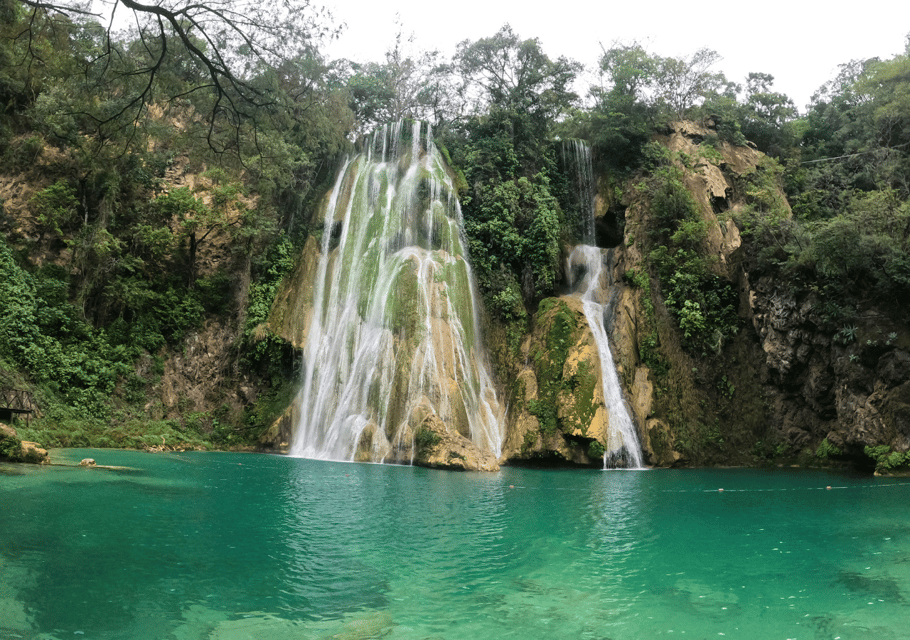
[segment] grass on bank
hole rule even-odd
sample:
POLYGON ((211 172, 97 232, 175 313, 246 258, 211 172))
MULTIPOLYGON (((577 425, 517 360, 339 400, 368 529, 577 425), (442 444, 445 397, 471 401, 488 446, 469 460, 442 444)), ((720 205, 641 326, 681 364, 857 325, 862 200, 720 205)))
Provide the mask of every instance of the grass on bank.
POLYGON ((215 447, 210 438, 194 430, 185 427, 175 420, 143 420, 135 419, 112 425, 106 421, 87 419, 61 422, 44 419, 36 419, 28 426, 17 424, 16 429, 21 439, 37 442, 46 448, 106 448, 145 449, 154 448, 211 450, 215 447))

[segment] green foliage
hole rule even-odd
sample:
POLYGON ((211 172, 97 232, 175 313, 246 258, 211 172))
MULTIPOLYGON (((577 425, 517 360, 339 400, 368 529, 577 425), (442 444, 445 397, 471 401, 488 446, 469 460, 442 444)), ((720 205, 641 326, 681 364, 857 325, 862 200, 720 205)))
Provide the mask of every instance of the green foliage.
POLYGON ((422 426, 418 430, 415 436, 415 443, 417 450, 425 453, 433 450, 441 441, 441 437, 435 432, 428 428, 422 426))
POLYGON ((22 435, 30 440, 40 442, 46 447, 113 448, 146 449, 153 447, 206 450, 211 448, 210 435, 199 432, 199 422, 184 424, 176 420, 151 420, 146 417, 117 420, 102 420, 77 414, 67 414, 64 420, 59 416, 50 416, 33 421, 29 428, 20 429, 22 435))
POLYGON ((0 460, 8 460, 14 462, 22 461, 22 453, 21 440, 17 437, 7 436, 0 432, 0 460))
POLYGON ((44 386, 48 393, 62 398, 68 404, 89 415, 101 417, 107 414, 110 397, 114 391, 118 377, 129 371, 131 359, 128 351, 111 344, 103 332, 98 332, 79 318, 76 309, 63 300, 58 292, 66 285, 50 278, 37 280, 18 266, 5 242, 0 242, 0 354, 28 373, 33 381, 44 386))
MULTIPOLYGON (((906 231, 910 226, 910 204, 893 188, 857 193, 846 197, 838 212, 822 219, 814 215, 798 218, 789 216, 784 205, 770 201, 768 181, 773 179, 773 174, 756 172, 747 192, 752 202, 751 207, 742 211, 737 219, 744 233, 754 238, 750 249, 758 267, 771 272, 780 272, 796 287, 810 288, 821 296, 823 309, 830 308, 833 312, 822 315, 832 323, 842 321, 845 314, 834 309, 834 305, 843 308, 863 299, 873 301, 886 307, 910 294, 910 240, 906 231)), ((848 325, 841 328, 836 338, 845 344, 853 338, 848 325)))
POLYGON ((494 274, 500 265, 507 265, 512 273, 528 277, 533 284, 532 295, 543 296, 553 291, 559 275, 559 238, 561 227, 561 212, 555 199, 549 192, 547 179, 539 173, 531 180, 523 178, 482 187, 477 197, 466 206, 465 231, 468 237, 472 261, 482 286, 489 291, 493 309, 507 319, 520 315, 514 301, 514 288, 510 281, 498 290, 494 288, 494 274))
POLYGON ((682 119, 700 102, 716 93, 726 82, 723 74, 712 72, 711 67, 721 58, 715 51, 703 48, 684 58, 663 57, 650 54, 638 43, 627 44, 615 43, 612 47, 604 52, 600 60, 600 69, 609 91, 599 88, 591 91, 603 106, 613 106, 630 113, 638 103, 664 118, 682 119))
POLYGON ((290 239, 282 235, 268 250, 265 261, 267 266, 259 280, 250 284, 242 342, 244 346, 242 357, 244 364, 248 367, 259 372, 277 388, 281 386, 281 381, 288 368, 289 346, 284 341, 267 331, 266 327, 272 305, 284 278, 293 270, 299 249, 290 239))
POLYGON ((594 460, 602 459, 604 455, 605 451, 604 447, 600 442, 596 440, 592 440, 588 448, 588 457, 594 460))
POLYGON ((736 388, 732 380, 726 374, 722 374, 720 378, 717 382, 717 388, 721 395, 726 397, 728 399, 732 399, 736 393, 736 388))
POLYGON ((496 110, 489 117, 472 119, 467 126, 467 137, 447 142, 457 169, 461 166, 470 189, 464 194, 462 206, 465 232, 473 269, 486 304, 496 321, 506 326, 511 334, 524 333, 527 324, 526 306, 554 292, 561 276, 560 253, 563 213, 553 193, 549 177, 554 171, 553 153, 546 141, 534 137, 526 125, 527 113, 496 110))
MULTIPOLYGON (((547 298, 540 303, 534 323, 549 323, 544 345, 532 354, 538 383, 538 398, 528 403, 528 412, 538 418, 542 432, 546 434, 556 433, 557 429, 564 428, 569 431, 580 425, 560 424, 557 408, 561 392, 571 392, 591 380, 585 380, 587 369, 570 379, 565 379, 563 373, 569 350, 574 342, 575 336, 578 329, 576 316, 565 303, 555 298, 547 298)), ((580 400, 581 408, 586 409, 585 400, 580 400)), ((592 399, 588 398, 589 405, 592 399)))
POLYGON ((884 472, 892 471, 904 466, 910 466, 910 452, 900 453, 902 452, 892 451, 890 447, 886 445, 880 445, 876 446, 865 446, 864 453, 875 461, 877 471, 884 472))
POLYGON ((79 204, 74 189, 66 182, 61 180, 36 194, 32 199, 32 203, 37 214, 37 220, 42 227, 55 233, 59 236, 64 234, 63 229, 72 229, 77 219, 77 212, 79 204))
POLYGON ((534 431, 526 431, 523 437, 522 446, 521 450, 523 455, 528 455, 529 451, 537 444, 538 436, 534 431))
POLYGON ((610 81, 611 88, 592 87, 591 92, 595 100, 595 106, 588 115, 575 116, 580 127, 575 136, 592 140, 599 156, 605 158, 608 166, 622 170, 635 169, 641 163, 641 149, 651 137, 657 109, 646 100, 648 86, 654 71, 654 60, 640 45, 628 45, 615 45, 605 52, 600 61, 601 74, 610 81))
POLYGON ((528 412, 537 418, 541 432, 547 435, 551 435, 555 434, 558 428, 557 407, 547 400, 533 399, 528 404, 528 412))
MULTIPOLYGON (((711 272, 710 259, 704 256, 704 244, 707 237, 707 226, 683 181, 683 170, 673 165, 662 164, 657 167, 645 186, 650 202, 653 218, 649 232, 652 248, 647 258, 655 270, 668 308, 674 316, 683 335, 683 345, 690 351, 705 354, 709 352, 720 353, 724 340, 738 333, 739 325, 737 313, 738 295, 730 282, 711 272)), ((652 155, 665 162, 656 150, 652 155)))
MULTIPOLYGON (((459 44, 454 60, 466 85, 480 87, 489 106, 511 112, 527 114, 533 122, 540 126, 556 120, 576 98, 570 87, 581 68, 580 64, 562 57, 552 61, 544 52, 537 38, 522 40, 507 23, 495 35, 472 42, 466 41, 459 44)), ((544 130, 538 130, 538 135, 543 134, 544 130)))
POLYGON ((840 331, 837 332, 834 337, 835 341, 845 345, 855 341, 858 328, 854 325, 842 327, 840 331))
POLYGON ((624 275, 625 280, 632 286, 640 290, 640 298, 645 317, 645 325, 644 330, 637 331, 638 341, 639 357, 643 363, 659 376, 664 375, 668 366, 658 347, 659 339, 656 322, 654 303, 652 297, 651 281, 647 274, 631 268, 624 275))
POLYGON ((830 443, 826 437, 819 445, 815 452, 816 457, 824 460, 834 456, 838 456, 842 454, 842 452, 838 447, 831 443, 830 443))

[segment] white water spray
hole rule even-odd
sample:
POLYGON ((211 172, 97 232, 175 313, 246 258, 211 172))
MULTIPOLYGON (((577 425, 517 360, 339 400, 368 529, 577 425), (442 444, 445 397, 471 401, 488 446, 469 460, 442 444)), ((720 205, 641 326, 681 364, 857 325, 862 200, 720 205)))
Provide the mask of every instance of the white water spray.
POLYGON ((297 402, 299 417, 289 454, 320 459, 410 463, 415 459, 417 428, 425 416, 435 414, 449 428, 470 439, 482 451, 500 457, 504 435, 503 420, 481 344, 473 277, 463 249, 460 207, 440 155, 433 144, 430 130, 422 140, 420 122, 410 127, 401 124, 383 127, 371 138, 365 152, 343 164, 325 211, 320 257, 316 273, 314 309, 305 344, 303 383, 297 402))
POLYGON ((590 146, 580 140, 567 140, 562 143, 561 151, 564 170, 572 179, 570 195, 574 198, 575 218, 575 232, 579 240, 584 244, 594 245, 595 241, 595 230, 594 217, 592 211, 595 194, 595 184, 592 159, 590 146))
POLYGON ((624 402, 621 385, 616 370, 605 325, 605 316, 612 312, 610 300, 604 298, 614 292, 610 269, 604 269, 604 260, 611 254, 595 246, 577 245, 568 258, 567 272, 571 281, 574 274, 578 274, 578 282, 570 282, 576 295, 580 295, 585 315, 597 345, 601 366, 601 385, 609 419, 604 458, 604 468, 623 466, 630 468, 643 468, 643 463, 637 430, 624 402))
POLYGON ((604 468, 626 467, 631 468, 643 468, 643 463, 637 430, 626 406, 610 348, 604 319, 612 317, 612 297, 616 296, 611 269, 604 269, 604 260, 610 260, 612 250, 603 250, 593 245, 595 233, 594 214, 595 184, 590 146, 579 140, 573 140, 563 143, 563 166, 574 182, 578 221, 577 234, 582 243, 574 248, 568 260, 567 277, 576 295, 581 297, 586 318, 597 345, 601 366, 601 383, 609 421, 604 458, 604 468))

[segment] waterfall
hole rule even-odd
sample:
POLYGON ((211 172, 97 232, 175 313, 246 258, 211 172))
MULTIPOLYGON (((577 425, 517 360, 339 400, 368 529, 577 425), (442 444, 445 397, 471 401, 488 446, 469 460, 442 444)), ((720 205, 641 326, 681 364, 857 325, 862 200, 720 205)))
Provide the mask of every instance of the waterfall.
POLYGON ((306 336, 301 390, 296 399, 299 418, 289 454, 320 459, 413 463, 418 424, 426 415, 434 413, 446 426, 471 440, 480 450, 500 457, 504 433, 502 416, 480 340, 474 279, 464 250, 460 204, 428 126, 422 139, 420 122, 385 126, 371 137, 363 153, 344 161, 326 206, 316 278, 313 314, 306 336))
POLYGON ((643 460, 636 427, 626 406, 610 348, 605 320, 612 319, 612 305, 617 293, 612 278, 612 269, 604 269, 604 260, 611 261, 612 249, 604 250, 594 246, 594 210, 595 184, 590 147, 580 139, 563 143, 563 167, 574 182, 578 217, 578 236, 584 243, 575 247, 568 258, 567 277, 574 293, 581 297, 586 318, 597 345, 601 366, 601 385, 609 419, 609 425, 604 457, 604 468, 626 467, 631 468, 643 468, 643 460))
POLYGON ((595 185, 590 145, 581 140, 569 140, 563 142, 561 148, 562 162, 565 174, 570 177, 571 181, 569 193, 571 203, 575 216, 574 233, 581 243, 591 245, 595 244, 595 228, 592 210, 595 194, 595 185))
POLYGON ((601 366, 601 385, 609 419, 609 426, 604 458, 604 468, 623 466, 630 468, 643 468, 642 455, 636 428, 624 402, 622 390, 610 348, 605 319, 612 317, 612 305, 616 292, 613 286, 611 269, 604 269, 604 260, 612 258, 612 250, 603 250, 597 247, 586 245, 577 245, 568 258, 567 271, 573 291, 581 297, 585 315, 597 345, 601 366))

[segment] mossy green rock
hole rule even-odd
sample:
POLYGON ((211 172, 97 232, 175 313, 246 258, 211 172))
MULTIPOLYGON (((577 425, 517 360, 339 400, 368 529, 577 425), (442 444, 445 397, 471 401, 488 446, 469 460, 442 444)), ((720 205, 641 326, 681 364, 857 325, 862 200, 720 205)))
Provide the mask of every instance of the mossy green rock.
POLYGON ((514 398, 512 425, 507 443, 509 457, 516 459, 553 458, 584 465, 599 464, 600 460, 591 457, 591 442, 606 443, 609 420, 602 393, 600 363, 597 346, 587 323, 580 298, 566 296, 542 300, 535 315, 532 333, 522 346, 522 361, 526 363, 517 375, 518 398, 514 398))

